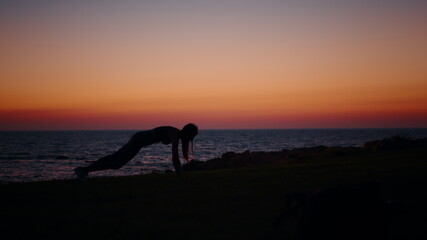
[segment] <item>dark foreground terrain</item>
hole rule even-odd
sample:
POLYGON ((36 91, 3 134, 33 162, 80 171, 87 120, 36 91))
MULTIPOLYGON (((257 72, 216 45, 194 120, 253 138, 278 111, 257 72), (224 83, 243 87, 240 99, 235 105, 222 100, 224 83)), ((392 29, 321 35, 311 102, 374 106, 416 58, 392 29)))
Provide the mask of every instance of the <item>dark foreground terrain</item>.
POLYGON ((85 182, 74 180, 5 184, 0 186, 0 235, 2 239, 228 239, 375 239, 427 239, 427 139, 411 140, 399 137, 370 142, 359 148, 323 147, 308 148, 266 153, 262 152, 226 153, 220 158, 205 162, 194 162, 184 167, 185 173, 179 176, 173 173, 89 179, 85 182))

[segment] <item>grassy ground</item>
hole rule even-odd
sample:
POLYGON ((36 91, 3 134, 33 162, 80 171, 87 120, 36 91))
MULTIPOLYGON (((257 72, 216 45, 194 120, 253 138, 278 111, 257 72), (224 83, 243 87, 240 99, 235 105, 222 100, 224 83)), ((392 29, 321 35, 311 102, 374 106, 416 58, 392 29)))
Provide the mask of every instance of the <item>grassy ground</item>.
POLYGON ((385 201, 398 202, 399 210, 392 213, 388 230, 393 239, 427 239, 426 195, 427 151, 424 147, 406 149, 365 152, 349 156, 321 156, 317 158, 285 164, 261 165, 236 169, 188 172, 178 176, 174 174, 158 174, 124 177, 94 178, 82 183, 75 180, 7 184, 0 186, 0 228, 2 236, 10 236, 20 239, 28 238, 55 239, 89 238, 104 239, 280 239, 298 239, 301 222, 301 212, 288 213, 289 195, 295 193, 308 194, 317 189, 326 189, 353 185, 368 181, 378 182, 381 187, 380 197, 385 201), (290 220, 280 221, 284 214, 291 214, 290 220))

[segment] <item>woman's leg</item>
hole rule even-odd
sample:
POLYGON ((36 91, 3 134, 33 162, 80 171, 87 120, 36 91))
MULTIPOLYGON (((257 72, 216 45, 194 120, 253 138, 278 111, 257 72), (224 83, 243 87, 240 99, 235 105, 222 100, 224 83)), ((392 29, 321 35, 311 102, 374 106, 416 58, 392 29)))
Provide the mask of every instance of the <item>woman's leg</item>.
POLYGON ((81 181, 85 181, 86 178, 89 172, 104 170, 113 169, 117 170, 127 163, 132 157, 128 159, 123 157, 123 156, 122 152, 126 152, 125 150, 127 145, 126 145, 118 151, 110 155, 101 158, 96 161, 90 165, 86 167, 78 167, 74 169, 74 171, 77 176, 81 181))
POLYGON ((139 132, 134 135, 128 143, 116 152, 110 155, 101 158, 87 167, 80 167, 75 169, 76 175, 83 181, 89 172, 112 169, 116 170, 122 167, 134 157, 139 151, 143 147, 152 144, 154 141, 151 131, 146 131, 144 132, 139 132))
POLYGON ((115 153, 104 157, 103 157, 99 159, 90 165, 86 167, 83 167, 84 170, 88 172, 89 172, 112 169, 116 170, 120 168, 127 163, 127 161, 119 156, 118 152, 115 153))
POLYGON ((119 169, 131 160, 139 151, 142 147, 133 137, 128 143, 116 152, 110 155, 101 158, 95 162, 88 166, 83 168, 85 171, 90 172, 102 170, 114 169, 115 170, 119 169))

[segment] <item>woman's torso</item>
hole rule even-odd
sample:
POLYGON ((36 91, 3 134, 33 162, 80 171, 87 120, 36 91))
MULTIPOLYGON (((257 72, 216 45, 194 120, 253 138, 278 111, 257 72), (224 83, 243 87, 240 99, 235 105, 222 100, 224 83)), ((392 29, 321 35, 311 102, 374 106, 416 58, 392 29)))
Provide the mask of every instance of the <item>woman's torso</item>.
POLYGON ((174 138, 178 139, 179 137, 180 130, 174 127, 166 126, 161 126, 163 127, 159 127, 152 129, 154 136, 156 140, 163 143, 164 144, 170 144, 174 138))

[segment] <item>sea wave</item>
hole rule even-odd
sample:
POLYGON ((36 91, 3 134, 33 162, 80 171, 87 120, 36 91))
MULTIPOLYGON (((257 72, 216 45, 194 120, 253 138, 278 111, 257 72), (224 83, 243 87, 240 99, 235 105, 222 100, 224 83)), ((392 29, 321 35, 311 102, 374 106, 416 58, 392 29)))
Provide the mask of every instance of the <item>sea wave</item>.
MULTIPOLYGON (((29 132, 0 132, 0 182, 33 181, 55 179, 63 179, 74 178, 73 169, 78 166, 85 166, 105 155, 113 153, 123 146, 136 131, 41 131, 29 132)), ((321 145, 328 146, 359 146, 368 141, 386 138, 395 135, 403 135, 412 138, 427 138, 427 129, 296 129, 292 130, 280 129, 278 130, 201 130, 195 141, 195 153, 194 158, 200 161, 205 161, 219 157, 226 152, 263 151, 279 151, 283 149, 291 149, 305 147, 312 147, 321 145)), ((117 171, 102 171, 93 174, 96 176, 110 176, 139 174, 173 169, 170 145, 156 144, 142 149, 138 155, 126 165, 117 171)))

